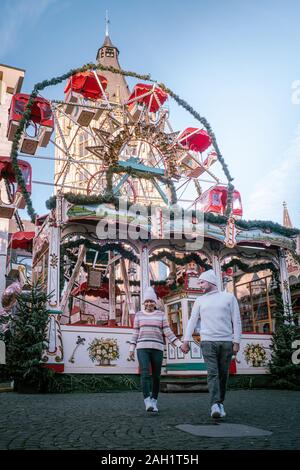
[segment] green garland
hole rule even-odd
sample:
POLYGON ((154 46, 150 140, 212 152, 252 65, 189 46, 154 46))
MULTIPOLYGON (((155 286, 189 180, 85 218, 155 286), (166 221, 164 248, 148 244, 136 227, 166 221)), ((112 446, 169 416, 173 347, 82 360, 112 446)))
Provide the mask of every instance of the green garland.
MULTIPOLYGON (((98 254, 102 255, 108 251, 114 251, 120 254, 124 258, 134 262, 138 264, 139 260, 135 254, 128 250, 124 248, 118 243, 109 243, 105 245, 100 246, 97 244, 85 239, 80 239, 80 240, 68 242, 61 245, 60 250, 60 257, 61 261, 60 266, 60 291, 61 293, 65 283, 64 274, 64 257, 66 256, 72 261, 76 264, 77 256, 73 254, 70 250, 78 247, 84 245, 88 249, 95 250, 98 254)), ((87 265, 83 262, 82 266, 85 272, 87 272, 87 265)))
POLYGON ((128 250, 124 248, 118 243, 108 243, 104 245, 99 245, 90 241, 86 239, 78 239, 80 240, 72 241, 68 242, 61 245, 61 255, 63 256, 67 249, 72 249, 77 248, 82 245, 89 249, 96 251, 100 255, 105 253, 108 251, 115 251, 123 257, 129 260, 138 264, 139 263, 139 259, 135 254, 128 250))
MULTIPOLYGON (((267 231, 276 233, 288 237, 293 237, 296 235, 300 234, 300 230, 296 228, 288 228, 281 225, 277 223, 270 221, 254 220, 246 221, 248 220, 237 219, 235 222, 236 227, 248 230, 253 229, 259 229, 267 231)), ((215 215, 211 213, 204 213, 204 221, 210 223, 214 224, 227 225, 227 217, 219 215, 215 215)))
POLYGON ((296 228, 288 228, 283 226, 278 223, 277 223, 270 221, 253 220, 249 221, 243 220, 237 220, 235 224, 238 227, 247 229, 258 228, 264 230, 268 230, 280 234, 284 236, 291 237, 300 234, 300 230, 296 228))
MULTIPOLYGON (((256 220, 252 221, 240 220, 236 220, 235 225, 240 228, 248 230, 257 228, 258 229, 266 230, 288 237, 293 237, 300 233, 300 230, 295 228, 288 228, 271 221, 264 221, 256 220)), ((65 193, 64 198, 69 202, 77 205, 111 203, 118 207, 119 199, 111 194, 101 195, 90 195, 92 196, 72 193, 65 193)), ((226 225, 227 221, 227 217, 210 213, 204 213, 204 222, 220 225, 226 225)), ((46 202, 47 209, 51 210, 56 208, 56 196, 51 196, 46 202)), ((148 213, 151 213, 151 205, 147 206, 142 205, 144 209, 147 208, 148 213)), ((294 256, 297 261, 300 262, 300 256, 295 253, 294 256)), ((196 216, 196 211, 188 211, 188 213, 192 212, 192 216, 196 216)), ((128 210, 132 204, 132 203, 128 201, 127 205, 128 210)))
MULTIPOLYGON (((29 121, 31 113, 31 109, 38 94, 38 90, 35 86, 33 91, 30 96, 26 109, 23 115, 15 134, 12 145, 10 157, 11 157, 12 165, 15 175, 17 183, 21 189, 22 194, 26 202, 27 211, 33 223, 38 216, 33 207, 31 197, 27 190, 25 182, 22 173, 18 164, 18 149, 20 141, 22 134, 27 122, 29 121)), ((6 179, 7 183, 9 181, 6 179)))
MULTIPOLYGON (((114 204, 116 208, 120 200, 118 198, 112 195, 89 195, 79 194, 68 192, 70 193, 64 193, 63 196, 69 203, 77 205, 83 205, 96 204, 109 203, 114 204)), ((51 196, 45 203, 48 210, 52 210, 56 208, 57 200, 57 196, 51 196)))
POLYGON ((208 260, 203 260, 199 255, 195 253, 191 253, 181 258, 177 257, 171 253, 167 251, 164 250, 155 255, 153 255, 149 258, 149 262, 152 262, 159 261, 164 258, 166 258, 177 265, 182 266, 194 260, 197 264, 206 269, 212 269, 211 265, 206 262, 208 260))
MULTIPOLYGON (((75 74, 91 70, 101 70, 110 72, 125 76, 128 76, 148 81, 155 82, 150 75, 143 75, 133 72, 116 69, 110 66, 109 67, 99 64, 89 63, 79 68, 72 69, 68 72, 60 76, 40 82, 35 85, 31 94, 24 113, 14 137, 10 156, 12 161, 12 165, 15 172, 17 182, 21 189, 22 193, 27 205, 27 211, 33 223, 38 215, 33 208, 31 197, 26 188, 24 179, 18 164, 18 148, 23 131, 28 121, 30 120, 31 110, 38 93, 47 87, 56 85, 64 81, 75 74)), ((228 181, 228 194, 227 201, 226 216, 229 216, 231 212, 231 206, 232 194, 234 187, 231 183, 233 179, 230 174, 226 163, 220 152, 215 136, 210 125, 207 120, 199 115, 187 102, 183 100, 171 90, 163 84, 158 85, 163 89, 181 106, 191 113, 195 119, 199 121, 206 129, 211 139, 218 157, 228 181)))
POLYGON ((273 273, 277 273, 278 271, 277 267, 271 262, 262 263, 254 265, 255 266, 250 266, 238 259, 234 259, 229 262, 223 265, 222 266, 222 270, 224 273, 228 269, 232 267, 236 267, 245 273, 255 273, 262 270, 266 270, 268 269, 272 271, 273 273))

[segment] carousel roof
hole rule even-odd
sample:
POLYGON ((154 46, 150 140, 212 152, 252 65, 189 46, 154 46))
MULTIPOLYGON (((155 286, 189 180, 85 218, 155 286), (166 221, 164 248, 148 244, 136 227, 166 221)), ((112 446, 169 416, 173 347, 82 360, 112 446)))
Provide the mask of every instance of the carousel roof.
POLYGON ((197 128, 189 127, 184 130, 178 137, 178 141, 182 146, 187 148, 192 151, 200 152, 204 152, 212 143, 211 139, 206 130, 197 128))
POLYGON ((143 104, 147 106, 150 112, 157 112, 160 107, 164 104, 168 97, 167 93, 157 86, 154 86, 150 84, 139 83, 135 85, 135 86, 128 100, 129 101, 137 102, 143 104))
POLYGON ((21 231, 19 232, 13 233, 9 243, 10 248, 14 249, 18 249, 31 250, 34 237, 35 237, 35 232, 33 231, 21 231))
POLYGON ((71 90, 82 95, 84 98, 91 99, 97 99, 101 98, 103 94, 102 90, 104 91, 107 87, 108 81, 104 76, 97 73, 97 76, 101 84, 102 88, 100 87, 97 79, 94 73, 90 71, 81 72, 71 76, 65 88, 64 92, 66 93, 71 90))

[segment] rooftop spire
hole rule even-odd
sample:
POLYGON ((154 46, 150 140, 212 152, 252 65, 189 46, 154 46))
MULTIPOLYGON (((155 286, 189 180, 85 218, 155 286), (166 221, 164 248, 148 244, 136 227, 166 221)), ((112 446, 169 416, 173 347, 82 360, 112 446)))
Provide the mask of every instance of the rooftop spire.
POLYGON ((112 44, 109 34, 109 29, 110 21, 108 13, 108 10, 106 10, 105 19, 105 36, 104 41, 102 47, 112 47, 116 49, 118 53, 119 53, 118 49, 112 44))
POLYGON ((284 226, 288 228, 293 228, 293 227, 288 210, 287 205, 287 204, 284 200, 283 205, 283 226, 284 226))
MULTIPOLYGON (((98 50, 96 58, 97 62, 102 65, 106 67, 112 67, 116 69, 121 69, 118 59, 119 51, 117 47, 113 45, 109 35, 109 28, 110 22, 107 9, 106 11, 105 20, 105 36, 104 41, 102 45, 98 50)), ((130 92, 126 81, 124 76, 107 71, 100 71, 108 80, 108 84, 106 90, 106 94, 111 101, 124 102, 129 98, 130 92)))
POLYGON ((108 14, 108 10, 106 10, 105 23, 105 36, 108 37, 109 35, 109 26, 110 22, 108 14))

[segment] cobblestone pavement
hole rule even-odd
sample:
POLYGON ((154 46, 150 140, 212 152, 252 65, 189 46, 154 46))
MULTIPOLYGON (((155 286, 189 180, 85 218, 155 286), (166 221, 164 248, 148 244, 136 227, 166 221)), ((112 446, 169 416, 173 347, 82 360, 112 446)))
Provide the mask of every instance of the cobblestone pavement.
POLYGON ((259 390, 238 390, 228 392, 225 409, 229 413, 224 422, 243 424, 260 428, 274 433, 270 437, 216 438, 198 437, 174 428, 179 424, 213 424, 208 415, 208 393, 175 393, 161 394, 159 398, 159 415, 145 413, 141 394, 137 392, 83 394, 60 394, 36 395, 9 393, 0 393, 0 449, 86 449, 113 450, 136 449, 151 450, 254 449, 300 449, 300 392, 259 390))

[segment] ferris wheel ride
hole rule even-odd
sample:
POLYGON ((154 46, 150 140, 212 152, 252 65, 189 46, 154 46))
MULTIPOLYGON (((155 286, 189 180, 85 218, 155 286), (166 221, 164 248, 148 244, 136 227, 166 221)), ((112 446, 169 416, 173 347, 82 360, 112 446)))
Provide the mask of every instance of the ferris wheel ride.
MULTIPOLYGON (((66 85, 64 102, 37 97, 32 118, 36 131, 32 136, 27 133, 22 140, 22 151, 34 155, 38 147, 45 146, 51 140, 55 147, 55 187, 62 192, 74 191, 88 195, 104 195, 110 192, 116 197, 127 198, 131 203, 152 204, 167 206, 177 202, 187 202, 190 207, 207 212, 213 212, 223 215, 225 211, 227 195, 227 182, 223 182, 222 169, 210 136, 204 128, 188 127, 181 131, 174 131, 169 120, 169 111, 167 107, 168 94, 156 84, 137 83, 126 100, 119 98, 117 89, 114 100, 105 93, 109 80, 103 75, 93 70, 75 74, 70 77, 66 85), (49 139, 55 126, 55 139, 49 139)), ((233 195, 233 214, 238 217, 242 216, 241 196, 236 190, 233 195)), ((14 122, 19 120, 18 115, 11 113, 10 131, 9 136, 13 139, 15 126, 14 122)), ((18 112, 16 105, 14 111, 18 112)))

